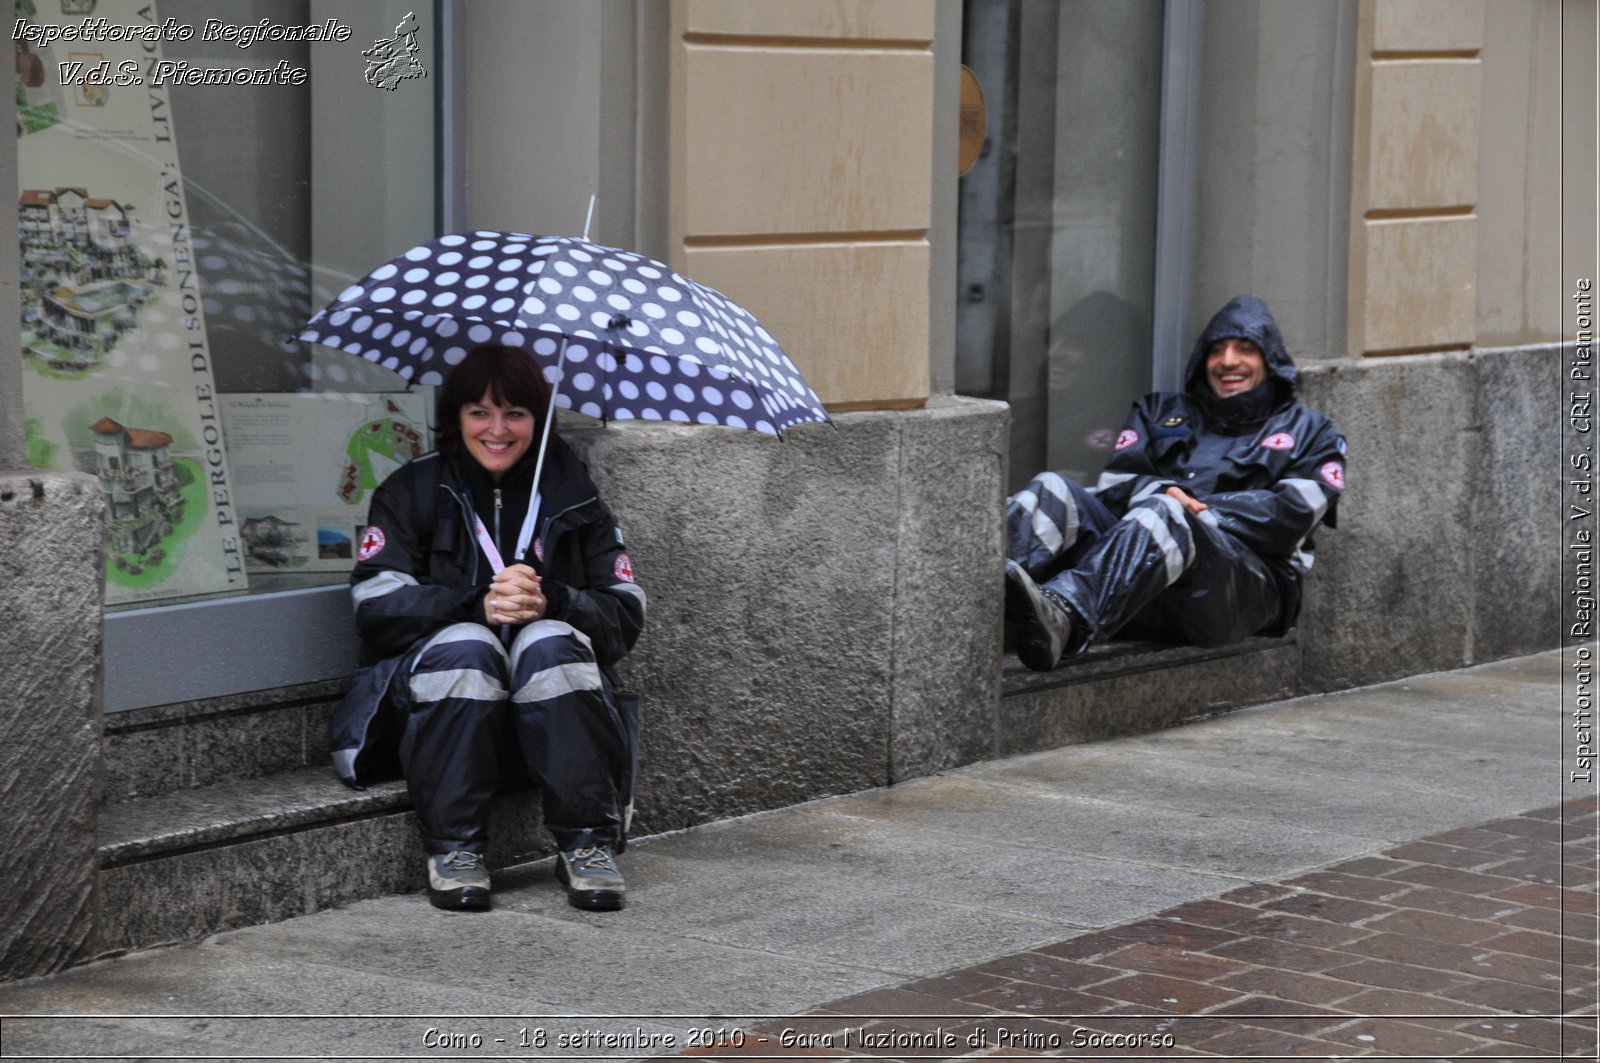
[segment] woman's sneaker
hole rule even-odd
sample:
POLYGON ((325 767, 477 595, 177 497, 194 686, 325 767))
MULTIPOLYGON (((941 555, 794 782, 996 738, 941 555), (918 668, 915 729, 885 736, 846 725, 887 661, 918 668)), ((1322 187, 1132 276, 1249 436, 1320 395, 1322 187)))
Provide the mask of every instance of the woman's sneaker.
POLYGON ((576 907, 589 910, 621 910, 626 904, 624 881, 614 862, 611 847, 605 844, 559 852, 555 871, 559 880, 565 886, 569 902, 576 907))
POLYGON ((434 855, 427 858, 429 900, 436 907, 448 910, 482 911, 490 908, 490 878, 481 854, 458 850, 442 855, 434 855))

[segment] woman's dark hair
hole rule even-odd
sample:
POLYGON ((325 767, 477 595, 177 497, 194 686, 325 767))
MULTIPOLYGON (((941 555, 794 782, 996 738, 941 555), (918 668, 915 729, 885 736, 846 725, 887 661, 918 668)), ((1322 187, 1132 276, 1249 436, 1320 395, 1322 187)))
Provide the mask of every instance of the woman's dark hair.
POLYGON ((503 406, 521 406, 531 411, 535 419, 535 439, 542 432, 544 419, 549 408, 551 389, 532 353, 522 348, 495 344, 485 344, 473 347, 437 390, 435 409, 436 447, 440 452, 453 457, 461 453, 460 411, 464 405, 478 402, 486 394, 496 403, 503 406))

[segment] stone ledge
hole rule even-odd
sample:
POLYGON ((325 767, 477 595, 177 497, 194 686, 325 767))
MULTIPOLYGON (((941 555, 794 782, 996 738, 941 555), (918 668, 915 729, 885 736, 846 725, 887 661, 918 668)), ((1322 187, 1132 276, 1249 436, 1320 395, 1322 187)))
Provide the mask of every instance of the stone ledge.
MULTIPOLYGON (((365 791, 352 791, 340 784, 325 767, 300 764, 280 771, 135 795, 110 794, 99 815, 100 863, 104 868, 304 827, 315 827, 371 815, 410 810, 402 781, 383 782, 365 791)), ((1294 647, 1293 635, 1281 639, 1259 638, 1215 649, 1134 641, 1115 641, 1094 647, 1082 658, 1046 674, 1029 670, 1013 656, 1006 656, 1003 672, 1003 698, 1045 696, 1049 715, 1072 714, 1084 699, 1064 693, 1051 698, 1048 692, 1194 670, 1204 665, 1294 647)), ((140 735, 177 734, 189 727, 229 721, 237 727, 239 717, 324 707, 341 692, 343 684, 313 684, 305 686, 117 714, 106 721, 107 743, 125 759, 133 751, 115 740, 140 735)), ((1089 731, 1077 741, 1171 724, 1170 711, 1151 712, 1135 704, 1124 705, 1104 734, 1089 731)), ((1245 703, 1230 697, 1205 705, 1211 710, 1245 703)), ((237 750, 218 748, 211 753, 236 763, 237 750)), ((1002 711, 1000 746, 1015 747, 1007 735, 1002 711)))
POLYGON ((1003 696, 1070 685, 1119 676, 1251 654, 1279 646, 1294 645, 1297 641, 1292 633, 1279 638, 1257 637, 1224 646, 1210 648, 1133 640, 1115 640, 1091 647, 1082 657, 1066 663, 1049 672, 1039 672, 1029 669, 1012 654, 1006 654, 1003 669, 1003 696))
POLYGON ((266 709, 280 709, 341 699, 350 686, 348 678, 272 688, 245 693, 107 713, 105 717, 104 732, 107 736, 133 733, 179 725, 201 719, 220 719, 266 709))
MULTIPOLYGON (((102 956, 200 938, 223 929, 283 919, 375 895, 419 889, 423 878, 415 823, 404 784, 394 780, 353 792, 337 781, 327 767, 305 767, 276 774, 109 804, 101 810, 99 847, 103 910, 92 954, 102 956)), ((1051 673, 1034 673, 1008 658, 995 726, 1002 756, 1163 727, 1200 715, 1288 694, 1299 647, 1292 638, 1254 640, 1217 650, 1121 641, 1096 648, 1083 659, 1051 673)), ((498 797, 489 864, 498 869, 548 855, 535 791, 498 797)), ((272 699, 250 698, 248 707, 233 699, 146 712, 120 723, 122 733, 234 719, 240 712, 273 710, 272 699)), ((286 691, 299 708, 330 692, 320 689, 286 691)))
POLYGON ((345 679, 126 711, 105 716, 103 804, 150 799, 185 790, 325 765, 328 759, 328 719, 349 684, 345 679))
POLYGON ((362 819, 331 821, 320 826, 241 838, 207 848, 183 850, 107 868, 99 876, 101 911, 89 960, 148 948, 197 941, 217 931, 273 922, 372 897, 415 890, 423 886, 423 868, 413 816, 397 810, 362 819))
POLYGON ((403 781, 385 782, 359 792, 346 787, 327 769, 310 769, 182 791, 158 797, 120 802, 103 808, 99 818, 99 851, 102 869, 143 859, 306 826, 410 808, 403 781))
MULTIPOLYGON (((266 777, 180 791, 158 797, 123 802, 103 808, 99 816, 98 849, 100 865, 104 869, 303 830, 312 830, 392 813, 409 813, 411 807, 403 780, 385 780, 360 791, 347 788, 334 777, 331 768, 308 768, 266 777)), ((496 829, 489 862, 504 865, 550 849, 536 837, 540 824, 536 789, 497 795, 493 812, 496 829)))
POLYGON ((1013 658, 1007 659, 996 729, 1000 758, 1170 727, 1200 717, 1291 696, 1296 692, 1300 647, 1292 636, 1278 639, 1258 638, 1216 649, 1146 643, 1113 643, 1090 651, 1086 658, 1049 673, 1032 673, 1013 658))
MULTIPOLYGON (((87 959, 203 938, 221 930, 280 920, 369 897, 421 889, 423 860, 414 816, 403 781, 386 781, 359 792, 344 787, 326 767, 308 769, 115 804, 101 811, 99 839, 101 914, 87 959)), ((553 850, 543 835, 537 790, 498 795, 493 810, 495 829, 487 861, 496 870, 548 856, 553 850)))

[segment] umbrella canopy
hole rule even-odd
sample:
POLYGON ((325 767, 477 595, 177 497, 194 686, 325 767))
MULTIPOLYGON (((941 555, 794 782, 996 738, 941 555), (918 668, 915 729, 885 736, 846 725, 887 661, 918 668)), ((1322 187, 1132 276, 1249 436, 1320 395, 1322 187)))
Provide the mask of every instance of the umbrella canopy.
POLYGON ((641 255, 573 238, 482 230, 446 236, 413 248, 370 274, 309 320, 298 337, 365 358, 420 384, 438 384, 475 344, 495 342, 530 350, 557 391, 556 405, 601 419, 640 419, 723 425, 777 435, 799 422, 831 423, 819 399, 775 340, 748 311, 721 294, 641 255))

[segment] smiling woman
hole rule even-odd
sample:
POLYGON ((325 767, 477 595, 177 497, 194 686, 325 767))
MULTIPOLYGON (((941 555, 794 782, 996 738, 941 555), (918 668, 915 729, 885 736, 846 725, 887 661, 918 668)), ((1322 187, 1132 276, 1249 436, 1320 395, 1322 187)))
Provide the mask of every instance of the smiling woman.
POLYGON ((490 797, 502 786, 502 772, 540 784, 545 823, 561 849, 557 871, 574 906, 602 911, 623 908, 626 890, 613 858, 625 843, 637 730, 636 702, 618 691, 612 666, 630 650, 644 622, 645 600, 618 528, 580 460, 552 430, 541 466, 532 445, 550 408, 550 387, 527 350, 490 343, 469 350, 437 393, 438 451, 399 468, 376 490, 351 579, 363 665, 331 725, 334 768, 353 787, 398 769, 407 780, 426 849, 430 902, 443 909, 482 910, 490 906, 490 878, 482 860, 488 838, 490 797))
POLYGON ((478 348, 454 370, 437 394, 438 449, 456 456, 464 452, 497 481, 527 454, 550 405, 550 386, 529 352, 516 348, 488 344, 478 348))
POLYGON ((470 456, 497 479, 522 457, 531 445, 535 415, 524 406, 501 406, 486 392, 480 401, 467 404, 460 412, 462 437, 470 456))

